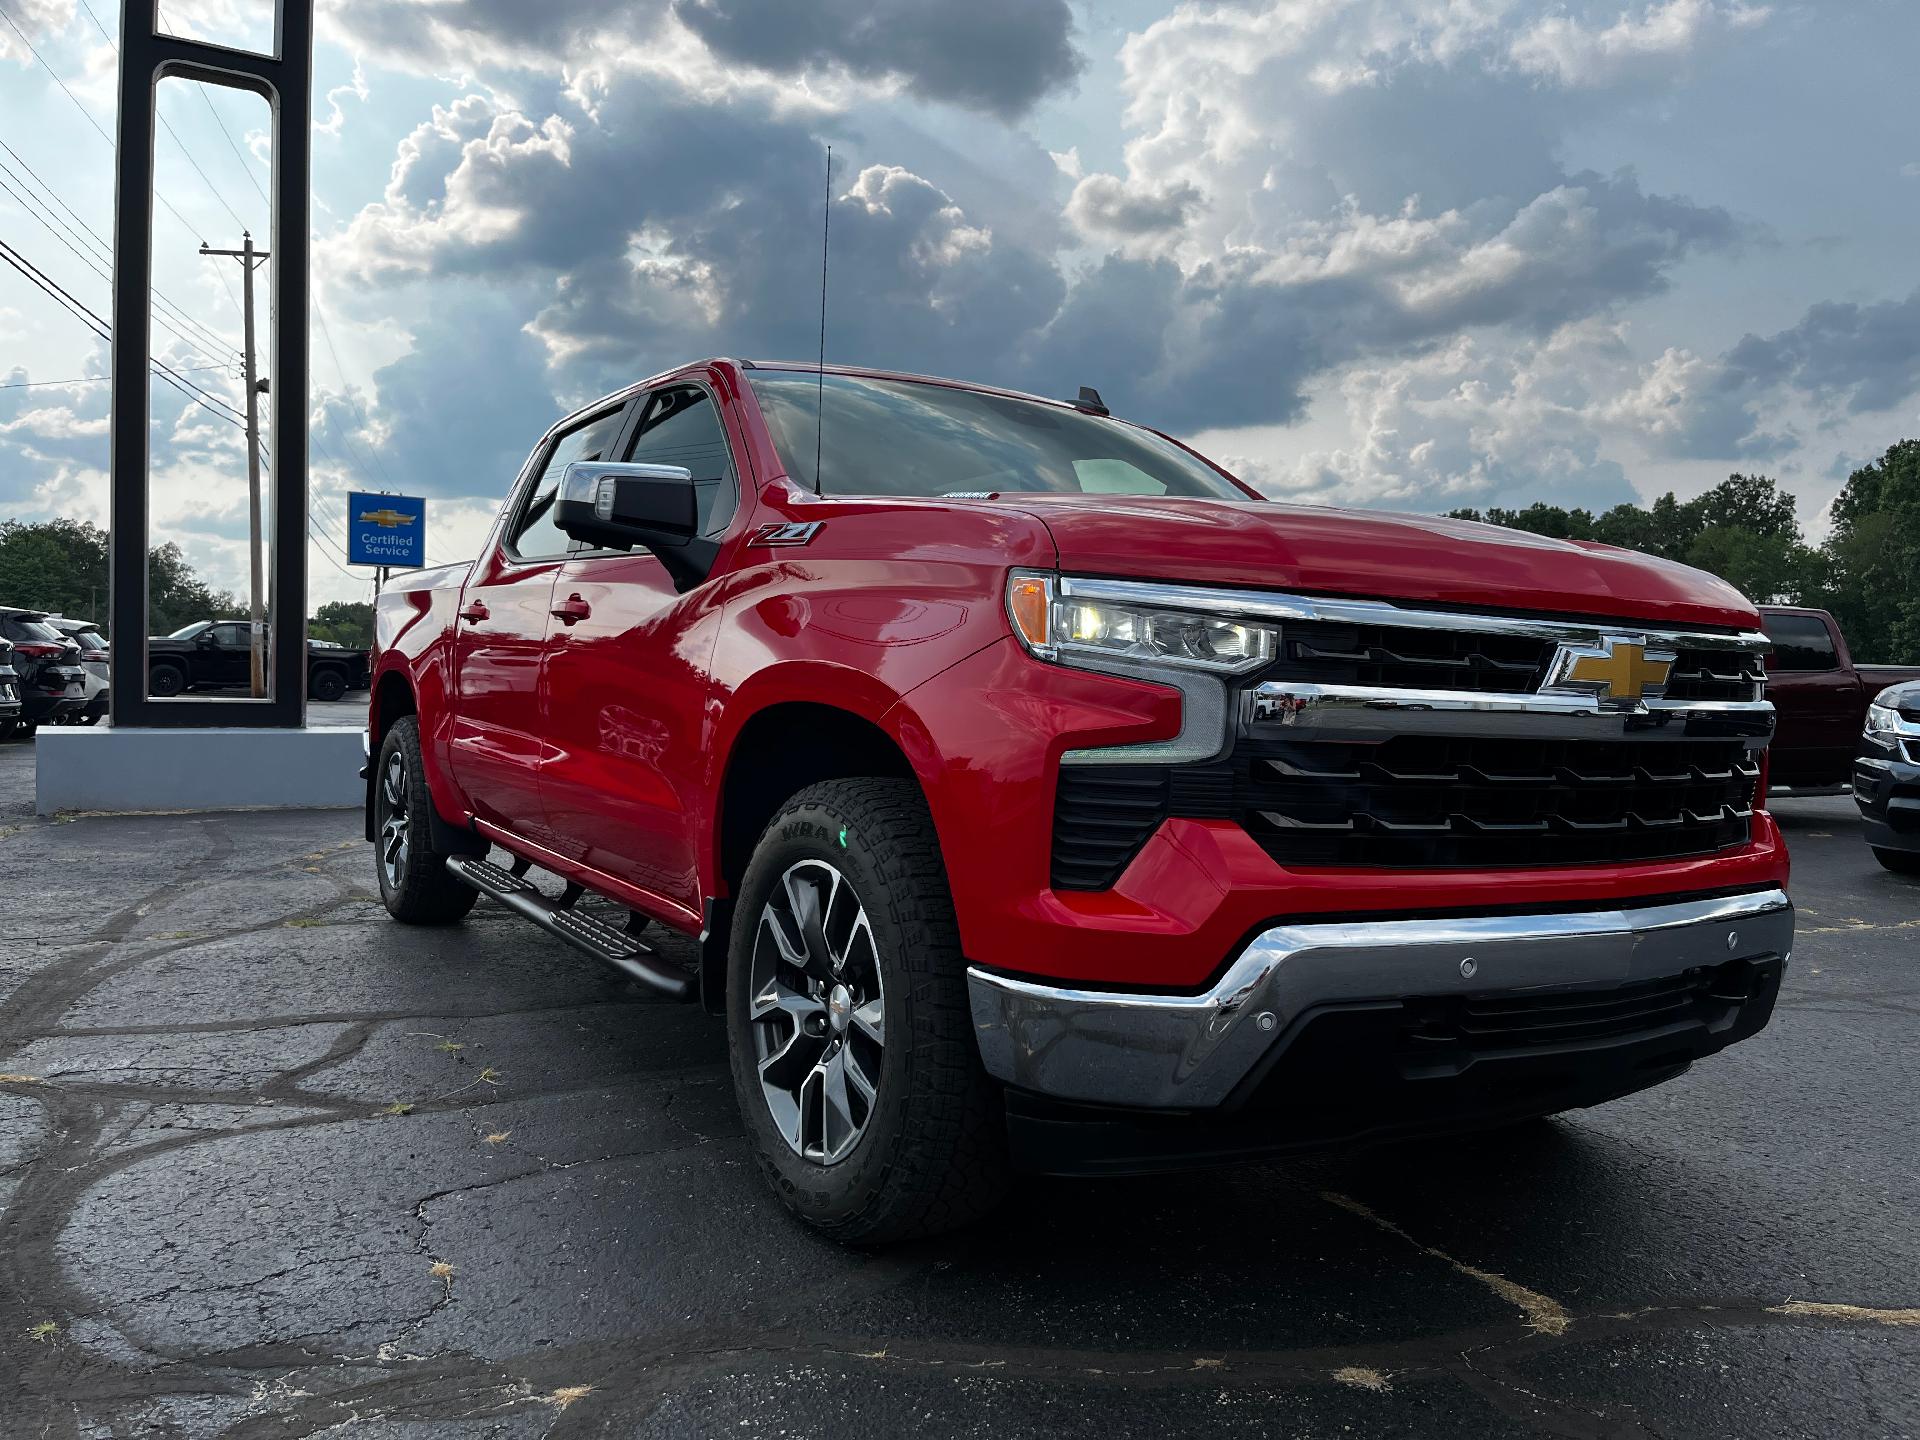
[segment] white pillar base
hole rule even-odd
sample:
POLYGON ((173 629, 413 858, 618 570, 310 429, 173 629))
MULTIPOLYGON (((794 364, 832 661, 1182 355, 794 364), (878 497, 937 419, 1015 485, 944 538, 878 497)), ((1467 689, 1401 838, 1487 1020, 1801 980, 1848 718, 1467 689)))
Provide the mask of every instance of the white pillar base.
POLYGON ((127 729, 47 726, 36 733, 36 810, 42 817, 64 811, 203 811, 260 808, 357 808, 364 803, 365 783, 357 774, 365 762, 362 730, 356 727, 127 729))

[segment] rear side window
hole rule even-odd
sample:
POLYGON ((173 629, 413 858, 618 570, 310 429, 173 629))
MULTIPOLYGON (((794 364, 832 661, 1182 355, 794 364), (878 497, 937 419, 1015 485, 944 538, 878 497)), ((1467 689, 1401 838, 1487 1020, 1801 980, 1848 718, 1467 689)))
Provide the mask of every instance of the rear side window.
POLYGON ((1768 669, 1783 672, 1817 672, 1838 669, 1838 659, 1831 636, 1824 622, 1815 616, 1776 615, 1763 617, 1763 630, 1774 644, 1774 651, 1768 661, 1768 669))
POLYGON ((0 633, 12 641, 37 642, 61 642, 64 638, 57 629, 43 621, 26 619, 10 616, 0 620, 0 633))
POLYGON ((508 538, 508 550, 524 559, 565 557, 576 546, 571 537, 560 531, 554 523, 554 506, 558 485, 569 463, 603 460, 618 437, 624 411, 617 408, 559 435, 552 447, 508 538))
POLYGON ((629 462, 683 467, 691 472, 697 492, 702 535, 715 535, 725 528, 737 505, 737 480, 719 415, 709 394, 695 387, 682 387, 658 392, 650 398, 643 421, 626 458, 629 462))

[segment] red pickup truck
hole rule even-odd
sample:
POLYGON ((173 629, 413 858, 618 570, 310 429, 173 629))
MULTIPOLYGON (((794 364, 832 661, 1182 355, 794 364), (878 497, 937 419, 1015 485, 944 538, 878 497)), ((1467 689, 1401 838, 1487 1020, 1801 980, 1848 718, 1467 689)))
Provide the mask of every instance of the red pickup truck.
POLYGON ((1272 504, 1179 442, 1111 416, 1091 389, 1073 404, 890 372, 712 360, 649 379, 572 414, 540 439, 474 563, 415 574, 379 599, 366 824, 387 909, 405 923, 452 923, 483 893, 654 989, 724 1014, 741 1114, 769 1182, 793 1212, 840 1239, 876 1241, 958 1226, 993 1205, 1013 1170, 1112 1174, 1503 1123, 1603 1101, 1662 1081, 1767 1023, 1792 943, 1787 851, 1765 805, 1765 752, 1772 729, 1754 608, 1712 576, 1626 552, 1450 520, 1272 504), (640 937, 648 922, 697 938, 697 964, 673 965, 640 937))
POLYGON ((1769 698, 1777 710, 1778 730, 1770 752, 1770 782, 1777 788, 1841 792, 1849 788, 1869 704, 1885 688, 1920 678, 1920 667, 1855 665, 1842 630, 1829 612, 1813 608, 1766 606, 1760 608, 1762 629, 1774 646, 1767 660, 1769 698))

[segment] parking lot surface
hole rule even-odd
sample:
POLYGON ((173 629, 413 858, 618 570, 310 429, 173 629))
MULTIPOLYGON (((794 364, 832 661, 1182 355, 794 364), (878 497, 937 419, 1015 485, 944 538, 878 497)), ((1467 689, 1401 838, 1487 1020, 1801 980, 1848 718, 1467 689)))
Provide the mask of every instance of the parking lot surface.
MULTIPOLYGON (((0 861, 9 900, 0 953, 0 1427, 12 1435, 809 1436, 1906 1436, 1920 1430, 1920 886, 1874 867, 1847 800, 1780 801, 1794 846, 1802 935, 1773 1026, 1666 1087, 1603 1108, 1474 1139, 1142 1181, 1026 1183, 994 1222, 957 1237, 874 1253, 839 1250, 796 1227, 763 1190, 740 1138, 719 1026, 693 1008, 660 1003, 485 903, 463 927, 407 931, 386 920, 354 813, 35 818, 0 814, 0 861)), ((0 748, 0 783, 27 758, 20 745, 0 748)))

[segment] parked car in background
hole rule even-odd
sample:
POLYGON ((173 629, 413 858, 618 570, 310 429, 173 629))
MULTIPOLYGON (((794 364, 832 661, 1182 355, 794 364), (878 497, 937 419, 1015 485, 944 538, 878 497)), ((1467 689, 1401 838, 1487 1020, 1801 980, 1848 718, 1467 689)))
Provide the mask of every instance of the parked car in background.
POLYGON ((1798 790, 1845 790, 1870 700, 1886 687, 1920 678, 1920 667, 1854 664, 1841 629, 1829 612, 1813 608, 1764 606, 1760 608, 1762 628, 1774 647, 1766 660, 1767 694, 1777 712, 1778 726, 1770 753, 1770 786, 1798 790))
POLYGON ((10 641, 0 637, 0 739, 12 735, 16 729, 21 711, 18 677, 12 663, 13 647, 10 641))
POLYGON ((51 614, 46 622, 80 647, 80 660, 86 675, 84 709, 66 718, 70 723, 94 725, 107 715, 109 701, 110 655, 108 642, 91 621, 84 621, 51 614))
POLYGON ((1767 1024, 1793 944, 1786 847, 1766 807, 1763 759, 1773 727, 1754 606, 1714 576, 1638 555, 1448 519, 1275 504, 1167 436, 1112 418, 1091 390, 1074 404, 919 377, 712 360, 653 378, 584 408, 539 439, 477 561, 404 575, 378 598, 366 821, 385 907, 406 923, 455 922, 483 894, 654 989, 725 1015, 739 1112, 765 1178, 792 1211, 835 1237, 869 1242, 956 1227, 995 1203, 1008 1165, 1060 1174, 1116 1174, 1486 1126, 1603 1102, 1662 1082, 1767 1024), (699 941, 685 968, 577 903, 587 894, 699 941))
MULTIPOLYGON (((148 642, 149 694, 168 698, 190 690, 249 687, 251 678, 249 628, 245 621, 198 621, 164 637, 151 637, 148 642)), ((338 700, 352 689, 367 689, 369 682, 369 652, 323 641, 308 642, 307 694, 320 702, 338 700)))
POLYGON ((1920 682, 1909 682, 1881 691, 1869 706, 1853 770, 1853 796, 1867 824, 1866 839, 1880 865, 1893 872, 1920 876, 1920 682))
POLYGON ((23 710, 14 724, 28 730, 82 711, 86 704, 86 673, 81 663, 81 648, 48 623, 45 612, 0 606, 0 637, 12 642, 14 667, 18 675, 23 710))

